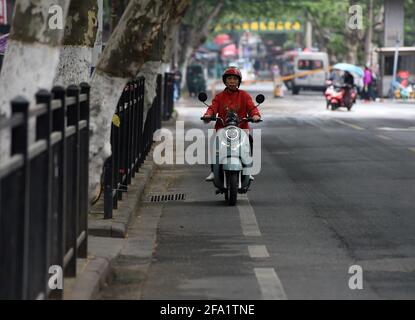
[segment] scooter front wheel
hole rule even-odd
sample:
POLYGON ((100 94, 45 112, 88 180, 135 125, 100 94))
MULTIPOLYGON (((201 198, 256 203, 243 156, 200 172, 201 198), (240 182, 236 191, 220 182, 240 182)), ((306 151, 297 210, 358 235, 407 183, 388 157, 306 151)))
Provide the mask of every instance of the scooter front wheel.
POLYGON ((237 171, 231 171, 227 172, 227 181, 228 203, 231 207, 235 205, 237 201, 238 187, 238 182, 239 172, 237 171))

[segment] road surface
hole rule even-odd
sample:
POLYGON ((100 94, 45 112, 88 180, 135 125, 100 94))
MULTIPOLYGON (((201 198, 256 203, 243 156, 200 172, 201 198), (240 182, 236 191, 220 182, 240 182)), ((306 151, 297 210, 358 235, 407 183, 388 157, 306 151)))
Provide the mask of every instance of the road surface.
MULTIPOLYGON (((136 232, 132 231, 131 238, 156 244, 146 258, 136 254, 126 255, 115 270, 117 275, 112 286, 103 294, 103 298, 180 299, 415 299, 415 147, 415 105, 394 103, 359 103, 351 110, 328 111, 321 93, 302 92, 299 96, 287 95, 283 98, 273 98, 268 87, 255 86, 251 94, 263 91, 268 98, 260 108, 264 122, 253 126, 262 130, 261 155, 261 172, 256 177, 250 192, 238 198, 238 206, 227 207, 221 195, 215 195, 213 185, 204 181, 209 172, 209 165, 168 165, 160 167, 145 197, 158 194, 184 194, 185 200, 162 202, 144 202, 140 214, 149 228, 145 229, 137 223, 136 232), (142 240, 144 232, 137 229, 154 230, 154 235, 148 235, 142 240), (129 272, 131 280, 126 280, 122 272, 129 272)), ((205 109, 196 99, 184 99, 178 105, 179 119, 185 123, 185 129, 198 128, 206 131, 209 126, 198 120, 205 109)))

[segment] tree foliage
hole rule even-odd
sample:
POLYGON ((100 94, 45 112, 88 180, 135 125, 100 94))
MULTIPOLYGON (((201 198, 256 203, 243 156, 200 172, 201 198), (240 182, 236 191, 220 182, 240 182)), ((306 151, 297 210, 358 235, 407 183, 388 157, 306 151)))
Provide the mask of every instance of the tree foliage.
MULTIPOLYGON (((304 24, 308 19, 313 27, 313 45, 328 52, 339 60, 350 59, 351 54, 355 55, 356 62, 365 63, 365 40, 368 36, 369 30, 369 6, 370 0, 293 0, 289 1, 279 0, 261 0, 255 1, 243 0, 221 1, 224 5, 212 24, 225 23, 236 20, 261 18, 286 19, 301 19, 304 24), (353 5, 359 5, 362 9, 363 29, 353 30, 347 27, 347 23, 351 16, 348 9, 353 5)), ((383 0, 372 0, 373 6, 373 19, 371 25, 373 32, 372 43, 376 46, 382 46, 383 38, 383 0)), ((405 45, 412 45, 415 41, 415 19, 414 14, 415 0, 405 0, 405 45)), ((194 3, 203 2, 206 8, 214 6, 218 2, 211 0, 193 0, 194 3)), ((194 19, 196 25, 200 22, 194 19)))
POLYGON ((415 46, 415 0, 405 0, 405 6, 404 10, 405 14, 404 27, 405 39, 404 39, 406 47, 407 46, 415 46))

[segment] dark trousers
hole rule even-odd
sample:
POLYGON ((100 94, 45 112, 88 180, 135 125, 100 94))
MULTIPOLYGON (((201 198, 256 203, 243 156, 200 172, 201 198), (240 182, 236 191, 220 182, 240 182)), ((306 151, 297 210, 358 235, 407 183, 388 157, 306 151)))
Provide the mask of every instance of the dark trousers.
POLYGON ((345 106, 349 106, 351 97, 349 96, 351 96, 350 91, 351 89, 349 87, 345 87, 344 90, 345 94, 344 92, 344 104, 345 106))

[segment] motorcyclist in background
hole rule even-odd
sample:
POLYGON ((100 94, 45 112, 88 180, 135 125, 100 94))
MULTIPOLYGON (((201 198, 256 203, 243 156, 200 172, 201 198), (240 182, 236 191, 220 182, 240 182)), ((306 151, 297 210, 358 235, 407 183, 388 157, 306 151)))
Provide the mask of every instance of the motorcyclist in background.
MULTIPOLYGON (((245 91, 239 89, 242 79, 241 71, 235 67, 229 67, 223 72, 222 79, 226 87, 223 91, 216 95, 203 117, 206 123, 210 121, 211 117, 217 115, 224 120, 227 117, 228 111, 232 110, 236 112, 239 119, 248 117, 252 117, 253 121, 256 122, 260 120, 261 116, 258 109, 254 104, 250 95, 245 91)), ((244 129, 249 131, 249 125, 247 121, 240 121, 239 128, 244 129)), ((215 126, 215 130, 217 130, 224 127, 221 120, 217 119, 215 126)), ((205 181, 211 181, 214 179, 213 168, 211 172, 205 181)), ((252 137, 249 133, 249 138, 252 151, 252 137)), ((253 180, 252 175, 249 179, 253 180)))
POLYGON ((353 76, 349 71, 345 71, 343 77, 343 81, 345 93, 344 98, 345 104, 347 107, 350 103, 351 94, 351 90, 355 87, 354 81, 354 77, 353 76))

